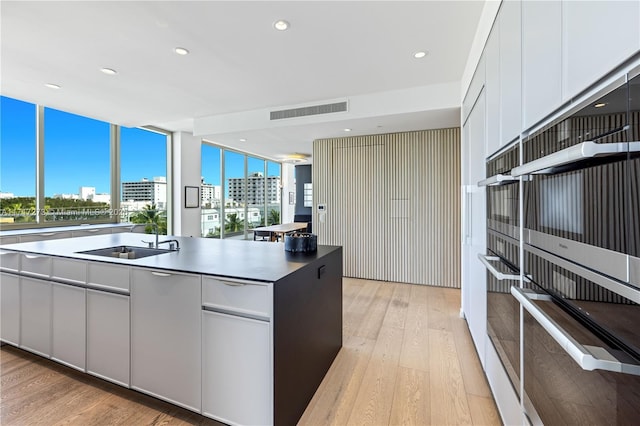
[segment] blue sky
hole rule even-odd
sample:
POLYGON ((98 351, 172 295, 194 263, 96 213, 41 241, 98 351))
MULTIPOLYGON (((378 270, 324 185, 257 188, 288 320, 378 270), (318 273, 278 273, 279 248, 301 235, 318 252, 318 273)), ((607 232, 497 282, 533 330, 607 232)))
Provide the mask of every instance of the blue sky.
MULTIPOLYGON (((108 123, 52 109, 45 108, 45 197, 57 194, 77 194, 80 186, 96 187, 96 193, 110 193, 110 152, 108 123)), ((13 193, 17 196, 35 196, 36 109, 35 105, 6 97, 0 97, 0 191, 13 193)), ((121 127, 121 181, 134 181, 166 175, 166 139, 164 135, 140 129, 121 127)), ((202 174, 208 184, 220 185, 220 148, 202 146, 202 174)), ((244 155, 228 151, 225 160, 225 169, 229 177, 241 177, 244 173, 244 155)), ((263 160, 248 157, 248 172, 263 171, 263 160)), ((268 162, 268 175, 280 175, 280 164, 268 162)))

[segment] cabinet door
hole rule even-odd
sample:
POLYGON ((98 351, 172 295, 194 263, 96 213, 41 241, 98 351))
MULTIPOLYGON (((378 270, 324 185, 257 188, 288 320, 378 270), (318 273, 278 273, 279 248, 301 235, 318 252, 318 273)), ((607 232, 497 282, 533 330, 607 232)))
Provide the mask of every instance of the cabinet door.
POLYGON ((202 414, 230 424, 265 425, 273 423, 273 378, 270 335, 270 324, 266 322, 202 310, 203 365, 202 414))
POLYGON ((640 28, 638 21, 640 2, 636 1, 570 1, 564 0, 562 4, 562 14, 563 100, 568 100, 635 53, 639 50, 640 28))
POLYGON ((465 231, 465 243, 462 247, 462 273, 463 277, 462 290, 463 309, 481 362, 484 366, 484 344, 486 337, 486 273, 484 267, 477 258, 478 253, 484 253, 486 245, 486 213, 485 190, 477 186, 477 182, 485 178, 484 146, 485 134, 485 101, 484 92, 481 93, 467 121, 468 131, 468 142, 463 143, 468 152, 468 160, 469 180, 464 188, 465 194, 465 206, 463 222, 465 231))
POLYGON ((514 1, 504 1, 501 6, 499 23, 500 27, 500 82, 501 86, 500 91, 501 134, 500 147, 518 138, 522 129, 521 106, 521 3, 514 1))
MULTIPOLYGON (((482 149, 486 148, 486 152, 482 152, 482 156, 474 160, 480 161, 481 157, 483 159, 499 149, 501 140, 500 127, 500 78, 499 25, 495 24, 491 32, 485 48, 486 85, 485 89, 486 103, 486 141, 483 134, 482 143, 483 141, 482 149)), ((483 112, 485 108, 483 104, 483 112)))
POLYGON ((102 378, 124 386, 129 386, 130 347, 129 330, 130 325, 129 316, 129 296, 87 289, 87 346, 87 372, 102 378))
POLYGON ((56 283, 52 283, 52 352, 51 357, 55 360, 77 369, 85 371, 86 340, 86 292, 84 288, 56 283))
POLYGON ((0 273, 0 339, 4 342, 18 346, 20 343, 20 289, 19 276, 5 273, 0 273))
POLYGON ((51 352, 51 304, 52 298, 51 291, 51 282, 42 280, 24 277, 20 277, 21 297, 20 296, 21 332, 20 347, 27 350, 34 352, 42 356, 49 357, 51 352))
POLYGON ((550 113, 562 103, 562 3, 557 1, 523 1, 522 6, 522 46, 523 52, 522 56, 523 98, 523 120, 525 129, 530 127, 550 113))
POLYGON ((201 276, 160 272, 143 269, 131 269, 131 387, 198 412, 201 406, 201 276))

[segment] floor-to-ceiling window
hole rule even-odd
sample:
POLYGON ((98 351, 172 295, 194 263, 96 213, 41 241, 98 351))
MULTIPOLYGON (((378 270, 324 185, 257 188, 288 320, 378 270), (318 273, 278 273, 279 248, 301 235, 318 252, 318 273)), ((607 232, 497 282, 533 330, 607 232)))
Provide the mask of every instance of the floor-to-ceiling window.
POLYGON ((110 182, 111 170, 110 147, 110 124, 104 122, 50 108, 44 108, 44 222, 75 221, 111 221, 111 195, 110 182))
POLYGON ((171 136, 169 132, 138 128, 124 128, 102 121, 6 97, 0 96, 1 119, 0 144, 0 223, 3 229, 36 227, 80 223, 104 223, 121 221, 152 222, 158 224, 161 232, 166 233, 170 218, 170 152, 171 136))
POLYGON ((281 164, 254 156, 218 147, 208 142, 203 142, 201 152, 202 165, 201 202, 202 207, 201 236, 212 238, 227 238, 252 239, 252 230, 256 227, 280 223, 281 207, 281 164))
POLYGON ((148 223, 146 231, 150 233, 153 229, 152 224, 158 225, 159 234, 167 234, 169 192, 167 152, 168 136, 164 133, 138 128, 130 128, 120 127, 120 155, 121 201, 120 208, 123 221, 129 221, 135 223, 148 223))
POLYGON ((201 236, 211 238, 220 238, 221 234, 221 228, 224 222, 221 218, 222 200, 221 169, 221 161, 222 149, 218 147, 209 144, 203 143, 201 147, 201 171, 202 175, 201 180, 201 236))
POLYGON ((266 163, 267 168, 266 189, 266 224, 269 225, 280 224, 281 222, 282 203, 281 196, 281 187, 282 165, 279 163, 268 161, 266 163))
POLYGON ((244 238, 244 233, 246 226, 245 215, 247 203, 245 198, 246 190, 245 167, 245 155, 233 151, 225 150, 223 155, 224 161, 223 211, 224 223, 224 238, 237 237, 244 238))
POLYGON ((36 105, 6 97, 0 97, 0 224, 5 225, 35 223, 36 219, 36 105))

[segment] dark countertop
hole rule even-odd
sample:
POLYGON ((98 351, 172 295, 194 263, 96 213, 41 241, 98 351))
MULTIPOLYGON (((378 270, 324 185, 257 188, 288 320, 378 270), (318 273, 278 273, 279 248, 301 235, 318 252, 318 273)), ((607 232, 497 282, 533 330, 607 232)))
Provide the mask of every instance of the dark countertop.
MULTIPOLYGON (((161 235, 159 240, 176 239, 180 244, 180 251, 173 252, 137 259, 123 259, 83 254, 77 252, 123 245, 147 247, 141 240, 150 241, 156 237, 150 234, 118 233, 119 234, 101 235, 2 245, 1 251, 14 251, 101 262, 164 270, 270 282, 274 282, 318 259, 334 251, 339 250, 338 246, 318 246, 317 252, 307 254, 285 252, 283 243, 221 239, 178 237, 161 235)), ((162 244, 161 248, 168 248, 168 244, 162 244)))

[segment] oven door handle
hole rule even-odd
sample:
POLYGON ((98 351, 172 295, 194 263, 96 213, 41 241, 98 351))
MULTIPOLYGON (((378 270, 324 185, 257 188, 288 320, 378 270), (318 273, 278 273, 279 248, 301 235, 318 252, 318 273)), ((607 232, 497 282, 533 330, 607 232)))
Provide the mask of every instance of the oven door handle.
POLYGON ((511 291, 512 295, 520 302, 521 306, 529 312, 535 319, 554 339, 573 360, 584 370, 590 371, 595 370, 603 370, 634 375, 640 375, 640 365, 629 364, 619 361, 604 348, 593 346, 580 344, 548 315, 533 302, 536 297, 536 293, 512 286, 511 291))
POLYGON ((497 174, 486 179, 482 180, 477 183, 477 186, 481 187, 490 186, 494 186, 499 185, 505 183, 512 183, 519 180, 518 177, 516 177, 509 175, 497 174))
POLYGON ((519 176, 533 174, 553 174, 553 168, 586 159, 626 154, 630 152, 640 152, 640 142, 599 143, 591 141, 587 141, 561 150, 512 169, 511 176, 519 176))
POLYGON ((509 280, 519 280, 521 276, 512 274, 505 274, 497 270, 490 262, 493 261, 501 261, 500 257, 494 256, 489 256, 478 253, 478 258, 485 267, 498 281, 509 280))

